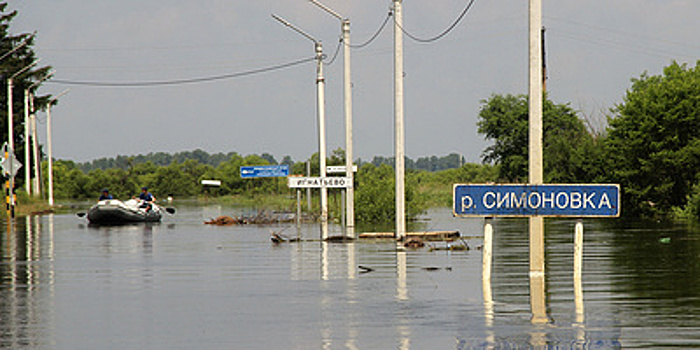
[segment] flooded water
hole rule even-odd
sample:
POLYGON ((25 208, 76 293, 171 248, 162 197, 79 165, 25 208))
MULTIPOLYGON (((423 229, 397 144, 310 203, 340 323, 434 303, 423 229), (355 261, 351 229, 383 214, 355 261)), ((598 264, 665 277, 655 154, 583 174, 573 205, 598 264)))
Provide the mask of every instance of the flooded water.
MULTIPOLYGON (((418 229, 459 230, 473 249, 466 251, 422 250, 397 252, 393 242, 320 243, 318 225, 231 226, 219 227, 202 224, 211 217, 234 214, 235 209, 212 206, 181 207, 160 224, 93 228, 74 214, 48 215, 3 221, 0 270, 0 347, 18 349, 456 349, 485 348, 636 348, 692 347, 700 345, 700 239, 683 229, 645 224, 624 224, 614 220, 585 221, 582 279, 576 280, 573 273, 573 220, 548 221, 546 237, 546 273, 542 282, 542 301, 530 288, 527 220, 495 220, 491 277, 484 275, 482 252, 483 219, 454 219, 448 209, 432 211, 418 229), (283 230, 284 234, 309 241, 274 245, 270 240, 270 230, 283 230), (533 322, 533 309, 543 305, 547 323, 533 322)), ((432 246, 445 249, 446 242, 435 242, 432 246)), ((339 233, 339 227, 331 226, 331 233, 339 233)))

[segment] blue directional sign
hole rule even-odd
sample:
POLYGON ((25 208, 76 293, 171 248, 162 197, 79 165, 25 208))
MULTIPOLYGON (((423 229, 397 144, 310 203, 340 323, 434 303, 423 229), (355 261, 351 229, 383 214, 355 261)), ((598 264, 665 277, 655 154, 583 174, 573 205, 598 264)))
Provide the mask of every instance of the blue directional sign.
POLYGON ((270 166, 240 166, 240 174, 241 178, 253 178, 276 177, 287 177, 289 174, 289 165, 272 165, 270 166))
POLYGON ((618 217, 620 213, 620 187, 616 184, 548 184, 538 185, 516 184, 455 184, 453 194, 453 210, 454 216, 505 216, 509 217, 534 216, 567 217, 618 217))

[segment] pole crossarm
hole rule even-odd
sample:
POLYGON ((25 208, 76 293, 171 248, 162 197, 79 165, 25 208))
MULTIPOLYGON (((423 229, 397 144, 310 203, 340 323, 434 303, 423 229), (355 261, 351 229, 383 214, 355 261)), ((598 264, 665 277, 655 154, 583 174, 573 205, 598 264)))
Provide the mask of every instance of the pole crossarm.
POLYGON ((306 38, 315 43, 320 43, 320 41, 316 39, 299 28, 293 25, 289 22, 282 18, 274 14, 270 15, 278 21, 288 27, 295 31, 306 38))

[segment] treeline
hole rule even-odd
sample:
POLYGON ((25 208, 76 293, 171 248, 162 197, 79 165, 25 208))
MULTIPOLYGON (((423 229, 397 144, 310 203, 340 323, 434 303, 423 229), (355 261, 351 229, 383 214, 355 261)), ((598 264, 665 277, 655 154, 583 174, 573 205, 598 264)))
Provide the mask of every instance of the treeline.
MULTIPOLYGON (((157 166, 167 166, 173 163, 183 163, 191 159, 201 164, 216 167, 235 156, 236 152, 210 154, 203 150, 198 149, 193 151, 187 151, 171 154, 163 152, 157 152, 144 155, 107 157, 77 164, 78 168, 84 172, 88 172, 98 169, 104 170, 116 168, 125 170, 139 164, 151 163, 157 166)), ((431 171, 431 172, 457 168, 465 164, 464 157, 454 152, 446 156, 440 157, 436 156, 422 157, 414 160, 406 156, 405 163, 406 169, 431 171)), ((285 164, 291 167, 295 163, 290 156, 286 156, 279 162, 270 153, 263 153, 260 157, 272 165, 279 164, 285 164)), ((374 156, 369 163, 378 166, 384 164, 394 167, 394 157, 374 156)), ((368 162, 358 159, 356 165, 361 166, 368 162)), ((342 149, 336 149, 333 154, 343 153, 342 149)))
MULTIPOLYGON (((285 178, 268 178, 250 179, 240 178, 240 166, 267 165, 273 164, 272 160, 258 155, 242 156, 234 152, 228 159, 219 162, 217 166, 202 163, 195 159, 188 159, 181 162, 176 160, 166 165, 157 165, 150 160, 140 163, 132 159, 126 162, 124 168, 93 169, 85 173, 77 163, 58 159, 54 164, 54 197, 59 200, 96 199, 104 188, 117 198, 128 198, 137 194, 141 186, 146 186, 158 198, 173 196, 177 198, 201 196, 213 197, 256 198, 274 197, 288 199, 281 209, 293 210, 293 201, 295 190, 288 189, 285 178), (206 180, 221 180, 221 186, 215 187, 202 186, 201 181, 206 180)), ((450 206, 452 184, 459 182, 488 182, 496 180, 497 168, 490 165, 466 164, 460 167, 434 172, 412 169, 406 170, 406 206, 408 219, 414 218, 431 206, 450 206)), ((362 163, 355 177, 355 189, 356 217, 359 222, 393 222, 395 215, 394 187, 395 179, 393 168, 386 163, 377 161, 378 165, 368 162, 362 163)), ((345 165, 344 152, 337 150, 326 161, 328 165, 345 165)), ((290 171, 292 175, 306 175, 307 165, 305 161, 292 164, 290 171)), ((311 176, 319 176, 319 158, 317 152, 310 159, 311 176)), ((336 200, 336 206, 330 208, 331 218, 339 217, 340 205, 336 200)), ((317 195, 313 195, 314 212, 318 211, 317 195)), ((437 162, 441 159, 455 159, 455 154, 445 157, 432 159, 437 162)), ((265 205, 256 200, 255 205, 265 205)))

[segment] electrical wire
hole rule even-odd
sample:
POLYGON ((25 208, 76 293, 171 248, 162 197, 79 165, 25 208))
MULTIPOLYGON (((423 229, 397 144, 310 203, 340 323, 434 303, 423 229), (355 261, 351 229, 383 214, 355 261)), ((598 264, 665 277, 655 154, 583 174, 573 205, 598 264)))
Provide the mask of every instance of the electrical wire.
POLYGON ((331 60, 325 63, 329 66, 333 64, 338 56, 338 54, 342 45, 342 39, 340 39, 338 44, 336 48, 335 52, 331 60))
POLYGON ((436 41, 440 39, 452 31, 462 20, 469 11, 476 0, 471 0, 465 8, 453 23, 446 29, 441 33, 431 38, 424 39, 413 35, 406 31, 403 27, 399 26, 399 27, 404 34, 413 40, 419 42, 424 43, 428 43, 436 41))
POLYGON ((46 82, 66 85, 75 85, 101 87, 147 87, 173 85, 181 85, 216 81, 236 78, 274 71, 302 64, 307 62, 316 60, 316 56, 273 66, 255 69, 248 71, 215 76, 161 81, 143 82, 108 82, 86 81, 77 81, 71 80, 53 79, 46 82))
POLYGON ((368 45, 374 41, 384 29, 390 18, 392 16, 392 12, 389 12, 384 21, 377 31, 376 30, 375 34, 370 37, 370 39, 363 43, 358 45, 349 45, 350 48, 357 49, 366 47, 368 45))

